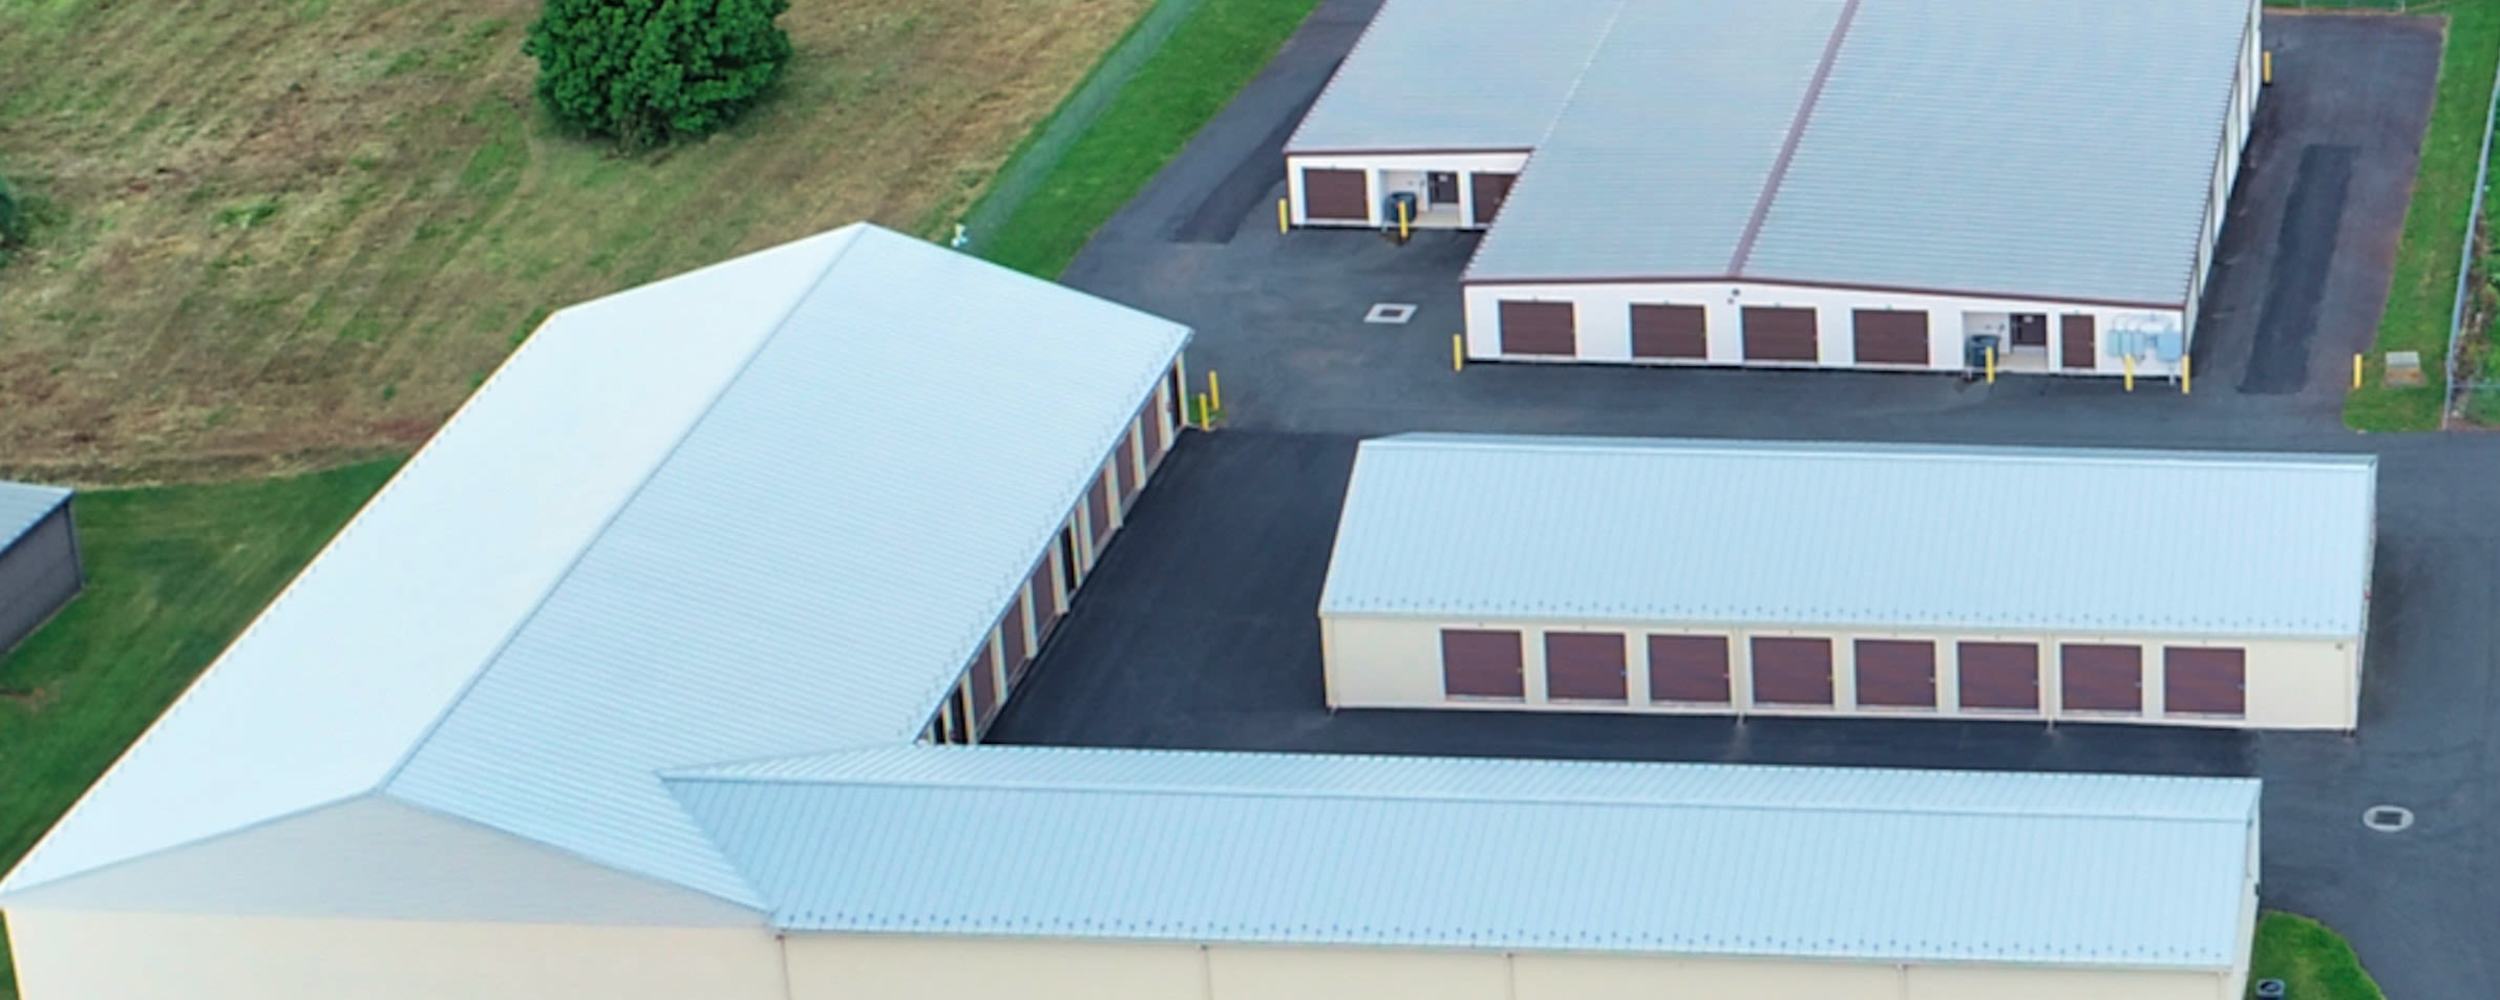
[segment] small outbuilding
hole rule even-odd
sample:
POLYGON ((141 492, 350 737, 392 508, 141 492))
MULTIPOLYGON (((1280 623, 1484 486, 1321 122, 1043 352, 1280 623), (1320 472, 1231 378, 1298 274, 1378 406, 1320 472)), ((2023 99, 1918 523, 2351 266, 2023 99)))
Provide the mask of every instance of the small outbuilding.
POLYGON ((72 511, 70 489, 0 482, 0 652, 5 652, 34 631, 79 592, 85 580, 72 511))
POLYGON ((2357 724, 2373 557, 2375 458, 2366 456, 1409 435, 1364 442, 1355 465, 1320 608, 1328 703, 1337 708, 1438 708, 2121 722, 2248 728, 2352 730, 2357 724))

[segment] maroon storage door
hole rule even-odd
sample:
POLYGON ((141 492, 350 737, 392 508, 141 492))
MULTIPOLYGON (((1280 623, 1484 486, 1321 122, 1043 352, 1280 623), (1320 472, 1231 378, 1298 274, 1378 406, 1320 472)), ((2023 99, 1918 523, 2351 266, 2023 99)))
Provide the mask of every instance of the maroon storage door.
POLYGON ((1815 310, 1807 308, 1770 307, 1744 307, 1742 313, 1743 357, 1749 361, 1815 362, 1819 359, 1815 310))
POLYGON ((1137 468, 1140 458, 1134 425, 1131 433, 1124 435, 1115 453, 1113 463, 1119 488, 1119 495, 1125 510, 1127 501, 1134 499, 1139 483, 1137 468))
POLYGON ((1357 170, 1305 168, 1303 172, 1304 213, 1306 218, 1315 221, 1343 221, 1366 222, 1370 219, 1368 187, 1365 171, 1357 170))
POLYGON ((1019 599, 1011 604, 999 627, 1007 677, 1011 684, 1021 677, 1029 661, 1029 651, 1025 636, 1026 619, 1023 602, 1019 599))
POLYGON ((1479 226, 1490 225, 1495 219, 1515 180, 1515 175, 1496 173, 1474 173, 1471 178, 1474 223, 1479 226))
POLYGON ((1930 363, 1928 313, 1923 310, 1853 310, 1853 339, 1856 364, 1926 366, 1930 363))
POLYGON ((1061 616, 1063 609, 1057 597, 1054 576, 1047 552, 1028 580, 1028 586, 1035 613, 1035 630, 1037 634, 1046 638, 1061 616))
POLYGON ((2132 713, 2141 711, 2141 647, 2120 645, 2068 644, 2060 647, 2060 657, 2062 706, 2065 710, 2132 713))
POLYGON ((1576 309, 1571 302, 1526 302, 1504 301, 1499 303, 1500 351, 1507 355, 1572 356, 1576 354, 1576 309))
POLYGON ((1897 640, 1857 640, 1854 645, 1856 663, 1857 701, 1860 705, 1879 707, 1936 708, 1935 649, 1933 642, 1897 640))
POLYGON ((2237 648, 2169 647, 2164 650, 2164 679, 2165 711, 2233 717, 2245 717, 2245 651, 2237 648))
POLYGON ((1651 635, 1647 637, 1648 666, 1652 701, 1726 704, 1731 701, 1729 670, 1729 640, 1723 636, 1651 635))
POLYGON ((2060 366, 2069 370, 2093 370, 2097 362, 2096 326, 2094 317, 2089 315, 2068 315, 2061 318, 2060 366))
POLYGON ((1087 502, 1093 552, 1098 556, 1110 539, 1114 530, 1111 518, 1111 505, 1109 489, 1102 477, 1098 475, 1088 493, 1087 502))
POLYGON ((1444 629, 1441 634, 1446 696, 1457 698, 1492 698, 1516 700, 1524 698, 1524 664, 1520 633, 1515 631, 1444 629))
POLYGON ((1959 704, 1963 709, 2037 711, 2039 707, 2039 648, 2034 644, 1997 642, 1963 642, 1958 645, 1959 704))
POLYGON ((1707 357, 1706 310, 1699 306, 1650 304, 1636 304, 1629 307, 1633 356, 1637 358, 1700 360, 1707 357))
POLYGON ((1555 633, 1544 636, 1548 693, 1550 699, 1561 700, 1624 702, 1627 696, 1625 637, 1619 633, 1555 633))
POLYGON ((999 695, 994 647, 985 643, 968 668, 976 731, 986 729, 987 724, 994 716, 1001 702, 999 695))
POLYGON ((1830 706, 1833 702, 1832 645, 1829 639, 1757 637, 1751 640, 1754 699, 1757 704, 1830 706))

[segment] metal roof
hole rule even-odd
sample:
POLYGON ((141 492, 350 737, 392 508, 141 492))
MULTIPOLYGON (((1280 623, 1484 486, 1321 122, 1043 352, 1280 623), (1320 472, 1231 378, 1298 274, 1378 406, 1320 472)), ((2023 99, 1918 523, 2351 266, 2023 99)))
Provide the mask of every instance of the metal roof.
POLYGON ((2255 877, 2252 841, 2259 791, 2256 780, 1029 748, 909 747, 673 774, 668 783, 769 903, 776 925, 795 930, 1599 951, 2228 969, 2238 957, 2238 916, 2255 877))
POLYGON ((0 481, 0 550, 4 550, 58 508, 70 500, 73 491, 64 488, 0 481))
POLYGON ((1553 3, 1388 1, 1287 150, 1463 149, 1535 135, 1531 161, 1468 272, 1469 281, 1592 279, 1726 279, 1881 287, 2164 306, 2184 303, 2191 280, 2231 89, 2256 8, 2250 0, 2112 0, 2102 3, 1977 0, 1557 0, 1553 3))
POLYGON ((2349 638, 2362 632, 2374 529, 2375 457, 2351 456, 1428 435, 1367 440, 1359 449, 1320 606, 1324 615, 1399 615, 1478 619, 1559 619, 1764 625, 2349 638))
POLYGON ((751 255, 556 313, 23 861, 4 886, 12 891, 354 797, 375 789, 620 868, 744 903, 753 899, 651 776, 660 767, 913 738, 1188 337, 1184 327, 863 224, 751 255))

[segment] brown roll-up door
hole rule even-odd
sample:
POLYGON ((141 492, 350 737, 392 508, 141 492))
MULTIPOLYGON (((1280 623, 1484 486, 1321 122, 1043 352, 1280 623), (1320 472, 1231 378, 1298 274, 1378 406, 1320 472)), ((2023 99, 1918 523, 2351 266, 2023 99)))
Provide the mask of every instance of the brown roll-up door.
POLYGON ((1305 168, 1302 173, 1305 218, 1313 220, 1366 222, 1370 218, 1368 184, 1365 172, 1360 170, 1305 168))
POLYGON ((1651 635, 1646 638, 1651 701, 1725 704, 1731 701, 1729 670, 1729 640, 1723 636, 1651 635))
POLYGON ((2111 712, 2140 712, 2142 703, 2141 680, 2141 648, 2136 646, 2083 644, 2069 644, 2060 646, 2060 657, 2062 706, 2065 710, 2111 712))
POLYGON ((1927 641, 1865 639, 1856 641, 1854 646, 1858 703, 1865 706, 1931 708, 1936 707, 1935 645, 1927 641))
POLYGON ((1762 704, 1789 705, 1829 705, 1833 704, 1832 645, 1829 639, 1757 637, 1751 640, 1752 668, 1755 702, 1762 704))
POLYGON ((1652 304, 1636 304, 1629 307, 1633 356, 1639 358, 1686 359, 1697 360, 1707 357, 1706 310, 1699 306, 1652 304))
POLYGON ((1959 705, 1965 709, 2037 711, 2039 707, 2039 648, 2034 644, 1998 642, 1963 642, 1958 645, 1959 705))
POLYGON ((1474 224, 1479 226, 1490 225, 1495 219, 1515 180, 1515 175, 1499 173, 1476 173, 1471 176, 1470 184, 1472 191, 1474 224))
POLYGON ((1093 553, 1098 555, 1107 544, 1114 530, 1111 518, 1110 491, 1102 476, 1098 475, 1088 493, 1087 501, 1093 553))
POLYGON ((2167 647, 2164 652, 2164 679, 2165 711, 2240 717, 2245 716, 2245 650, 2233 648, 2167 647))
POLYGON ((1810 308, 1768 307, 1744 307, 1742 311, 1743 357, 1749 361, 1776 361, 1813 362, 1819 359, 1815 311, 1810 308))
POLYGON ((2096 322, 2092 315, 2068 315, 2061 318, 2060 366, 2072 370, 2090 370, 2097 367, 2096 322))
POLYGON ((970 679, 970 684, 976 729, 985 729, 1000 704, 994 647, 985 642, 967 669, 970 679))
POLYGON ((1523 699, 1525 690, 1521 636, 1517 631, 1444 629, 1441 636, 1446 695, 1452 697, 1523 699))
POLYGON ((1501 352, 1507 355, 1571 356, 1576 354, 1576 312, 1574 303, 1501 301, 1498 310, 1501 352))
POLYGON ((1550 699, 1623 702, 1627 696, 1625 637, 1619 633, 1577 633, 1553 632, 1544 636, 1548 693, 1550 699))
POLYGON ((1138 470, 1140 458, 1135 427, 1132 432, 1123 436, 1113 462, 1121 500, 1125 509, 1128 501, 1134 498, 1139 485, 1138 470))
POLYGON ((1043 558, 1028 580, 1028 587, 1035 612, 1035 632, 1046 638, 1061 616, 1063 610, 1057 597, 1053 572, 1046 552, 1043 558))
POLYGON ((1853 310, 1853 339, 1856 364, 1871 364, 1927 366, 1930 362, 1928 316, 1926 310, 1853 310))
POLYGON ((1011 684, 1021 677, 1029 661, 1029 652, 1025 635, 1026 618, 1022 600, 1018 599, 1011 604, 1000 625, 1001 645, 1006 672, 1011 684))

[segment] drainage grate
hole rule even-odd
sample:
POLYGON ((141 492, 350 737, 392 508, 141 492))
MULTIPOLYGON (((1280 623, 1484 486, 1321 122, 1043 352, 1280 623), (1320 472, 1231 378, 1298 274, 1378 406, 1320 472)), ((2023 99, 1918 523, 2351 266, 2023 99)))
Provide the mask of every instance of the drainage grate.
POLYGON ((1418 307, 1412 304, 1392 303, 1379 303, 1372 306, 1363 319, 1366 324, 1385 325, 1404 325, 1411 321, 1418 307))
POLYGON ((2362 824, 2369 829, 2385 833, 2401 832, 2412 826, 2415 818, 2411 810, 2393 805, 2377 805, 2369 808, 2362 814, 2362 824))

